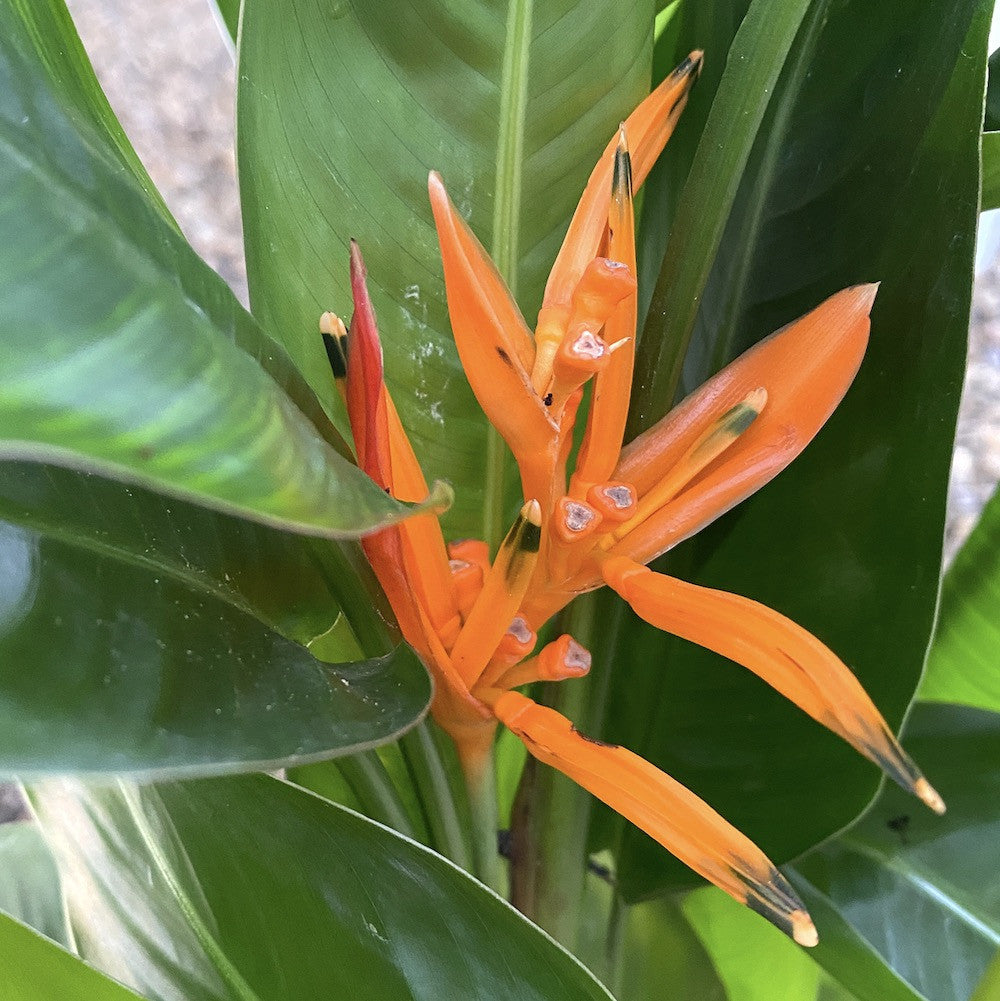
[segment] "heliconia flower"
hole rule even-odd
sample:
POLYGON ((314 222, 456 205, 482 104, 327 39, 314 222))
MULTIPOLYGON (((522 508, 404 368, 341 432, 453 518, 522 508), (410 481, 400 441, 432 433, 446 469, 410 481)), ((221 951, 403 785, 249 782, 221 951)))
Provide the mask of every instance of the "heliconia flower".
MULTIPOLYGON (((426 663, 436 682, 432 715, 454 740, 469 783, 474 785, 489 763, 498 720, 520 738, 533 756, 558 769, 641 828, 693 869, 807 945, 817 942, 815 927, 791 887, 761 851, 695 795, 631 751, 585 737, 566 718, 513 689, 535 682, 569 680, 587 674, 591 655, 567 634, 536 651, 538 630, 579 593, 610 585, 645 621, 741 663, 868 757, 938 813, 945 805, 901 747, 851 671, 816 638, 780 614, 746 598, 689 584, 652 571, 644 565, 716 518, 776 476, 814 437, 845 394, 864 357, 877 285, 845 289, 740 356, 634 441, 623 443, 631 387, 637 311, 633 196, 668 139, 702 63, 697 51, 682 63, 625 121, 591 175, 547 284, 533 335, 497 270, 450 200, 440 176, 430 174, 430 198, 441 249, 450 318, 460 358, 476 398, 517 459, 525 502, 491 561, 486 543, 472 539, 446 543, 436 516, 423 514, 368 536, 362 543, 406 638, 426 663), (573 427, 585 383, 593 386, 584 437, 571 471, 573 427)), ((404 502, 424 499, 428 487, 383 380, 383 359, 359 250, 352 244, 351 275, 354 310, 349 333, 332 313, 320 323, 348 411, 359 465, 383 488, 404 502)))

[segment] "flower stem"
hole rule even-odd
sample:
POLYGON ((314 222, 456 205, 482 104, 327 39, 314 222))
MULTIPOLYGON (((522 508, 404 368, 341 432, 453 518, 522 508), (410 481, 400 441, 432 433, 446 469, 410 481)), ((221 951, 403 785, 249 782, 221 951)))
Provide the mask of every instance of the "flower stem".
POLYGON ((358 754, 342 757, 336 764, 366 815, 411 838, 416 837, 412 822, 387 770, 375 751, 367 751, 358 754))
MULTIPOLYGON (((528 887, 527 893, 516 904, 572 952, 576 946, 588 855, 587 843, 592 801, 590 795, 561 774, 547 768, 526 769, 526 784, 518 793, 520 804, 514 819, 514 843, 520 846, 514 865, 522 867, 514 884, 528 887)), ((566 629, 594 654, 591 675, 576 681, 545 686, 540 701, 552 706, 575 722, 585 734, 599 736, 604 720, 610 663, 620 625, 623 605, 613 594, 597 593, 577 599, 567 615, 566 629)))
POLYGON ((473 839, 474 873, 479 880, 506 899, 508 891, 508 881, 504 862, 499 853, 498 844, 498 814, 494 759, 492 751, 475 769, 466 771, 466 782, 468 791, 473 839))
POLYGON ((400 739, 400 747, 420 797, 433 843, 433 847, 464 869, 472 870, 472 848, 459 816, 453 787, 432 730, 433 724, 425 720, 400 739))

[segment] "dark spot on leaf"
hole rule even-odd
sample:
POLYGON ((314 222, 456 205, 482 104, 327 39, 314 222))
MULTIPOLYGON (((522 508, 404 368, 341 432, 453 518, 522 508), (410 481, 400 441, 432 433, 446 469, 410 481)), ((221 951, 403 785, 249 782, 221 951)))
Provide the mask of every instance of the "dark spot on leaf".
POLYGON ((143 445, 138 448, 137 453, 139 458, 144 461, 148 461, 152 459, 155 453, 153 447, 150 445, 143 445))
POLYGON ((500 347, 496 348, 497 353, 503 362, 509 366, 509 367, 513 368, 513 365, 509 356, 505 350, 500 347))
POLYGON ((900 836, 901 844, 908 844, 907 837, 906 837, 910 822, 910 816, 906 814, 893 817, 886 821, 886 826, 900 836))
POLYGON ((548 392, 543 399, 543 402, 546 407, 550 407, 553 402, 553 394, 548 392))

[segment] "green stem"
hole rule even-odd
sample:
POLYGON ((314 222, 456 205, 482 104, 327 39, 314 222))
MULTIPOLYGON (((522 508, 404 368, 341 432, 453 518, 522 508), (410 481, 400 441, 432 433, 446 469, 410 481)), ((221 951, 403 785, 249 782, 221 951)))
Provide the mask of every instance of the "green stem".
POLYGON ((466 775, 473 839, 473 849, 475 862, 474 871, 479 880, 506 899, 508 891, 508 881, 504 862, 498 851, 498 813, 494 761, 492 753, 475 775, 466 775))
POLYGON ((373 750, 343 757, 337 761, 337 765, 366 815, 411 838, 416 836, 411 820, 391 778, 382 761, 373 750))
POLYGON ((616 997, 620 994, 623 970, 621 964, 629 914, 629 909, 618 893, 614 891, 608 919, 605 944, 604 967, 602 979, 616 997))
MULTIPOLYGON (((545 767, 529 770, 532 786, 525 791, 528 804, 519 814, 520 822, 529 828, 515 832, 514 842, 525 846, 520 864, 531 868, 530 895, 522 903, 528 915, 571 951, 576 947, 588 856, 587 846, 592 800, 589 794, 561 774, 545 767)), ((609 668, 622 616, 622 602, 608 593, 596 593, 576 599, 566 617, 566 629, 593 653, 593 668, 588 678, 546 686, 540 700, 556 708, 589 735, 599 735, 603 726, 610 675, 609 668)))
POLYGON ((472 870, 471 846, 458 814, 453 787, 431 728, 433 724, 424 720, 401 739, 400 747, 421 799, 434 848, 464 869, 472 870))

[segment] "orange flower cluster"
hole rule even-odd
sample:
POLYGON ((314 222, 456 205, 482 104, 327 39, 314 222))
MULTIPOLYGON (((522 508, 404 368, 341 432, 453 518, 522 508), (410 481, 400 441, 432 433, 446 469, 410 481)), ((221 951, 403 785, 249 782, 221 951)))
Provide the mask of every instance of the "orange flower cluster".
MULTIPOLYGON (((817 433, 851 384, 866 348, 876 285, 848 288, 746 352, 638 438, 622 446, 632 381, 637 314, 633 189, 642 183, 669 137, 700 69, 701 53, 693 53, 631 114, 594 169, 550 275, 533 335, 500 275, 432 172, 428 186, 441 249, 450 316, 460 359, 478 402, 517 460, 526 503, 492 559, 484 541, 446 543, 436 517, 424 514, 362 540, 407 641, 419 652, 437 682, 432 714, 455 741, 467 775, 473 783, 490 758, 497 720, 514 732, 536 758, 558 769, 634 823, 700 874, 765 916, 806 946, 817 942, 815 927, 792 888, 760 850, 691 792, 632 752, 586 738, 564 717, 514 689, 534 682, 570 680, 588 672, 591 655, 567 634, 536 650, 538 629, 578 594, 609 585, 647 622, 743 664, 941 813, 944 804, 901 747, 853 674, 828 648, 784 616, 746 598, 696 586, 649 570, 646 564, 738 503, 781 471, 817 433), (592 385, 583 443, 571 465, 574 425, 586 385, 592 385)), ((342 382, 360 467, 400 501, 421 501, 428 493, 424 476, 383 381, 382 353, 357 246, 351 254, 354 309, 349 338, 338 318, 326 313, 320 325, 332 348, 346 336, 346 377, 342 382)))

